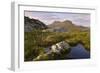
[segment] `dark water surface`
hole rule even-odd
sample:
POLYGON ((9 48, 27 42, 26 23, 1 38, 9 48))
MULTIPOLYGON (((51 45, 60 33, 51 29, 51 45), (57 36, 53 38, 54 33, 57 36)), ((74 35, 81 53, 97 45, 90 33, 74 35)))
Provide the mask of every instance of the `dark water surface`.
MULTIPOLYGON (((90 52, 85 49, 83 45, 79 44, 76 46, 71 48, 70 53, 68 55, 67 53, 64 59, 86 59, 90 58, 90 52)), ((49 50, 50 47, 46 48, 45 47, 45 51, 47 52, 48 55, 50 52, 50 48, 49 50)))
POLYGON ((85 49, 81 44, 76 45, 78 46, 72 47, 70 52, 67 56, 72 59, 81 59, 90 58, 90 52, 85 49))

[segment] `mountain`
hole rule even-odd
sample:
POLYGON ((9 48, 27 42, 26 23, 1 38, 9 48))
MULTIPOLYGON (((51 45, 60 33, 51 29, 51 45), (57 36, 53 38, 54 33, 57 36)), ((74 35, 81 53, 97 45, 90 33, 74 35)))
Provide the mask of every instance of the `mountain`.
POLYGON ((29 32, 35 30, 35 29, 39 29, 45 31, 50 31, 57 32, 61 32, 74 31, 89 31, 89 27, 79 26, 73 23, 72 22, 72 21, 67 20, 60 22, 62 21, 55 21, 51 24, 47 25, 45 24, 41 21, 37 19, 31 18, 24 16, 24 28, 25 32, 29 32))
POLYGON ((32 19, 28 17, 24 16, 24 26, 25 32, 27 32, 31 31, 35 29, 47 29, 47 27, 44 23, 37 19, 33 19, 32 17, 32 19))
POLYGON ((54 21, 52 24, 48 25, 49 29, 49 30, 54 31, 62 32, 71 31, 88 31, 89 29, 89 27, 79 26, 73 23, 71 22, 73 21, 66 20, 62 22, 58 21, 54 21))

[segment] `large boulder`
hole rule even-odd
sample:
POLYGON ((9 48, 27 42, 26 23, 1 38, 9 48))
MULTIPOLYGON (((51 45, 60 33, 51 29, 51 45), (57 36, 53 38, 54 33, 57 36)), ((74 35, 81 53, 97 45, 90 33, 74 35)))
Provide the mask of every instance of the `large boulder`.
MULTIPOLYGON (((33 58, 34 61, 45 60, 54 60, 61 59, 65 59, 66 55, 69 54, 70 50, 71 50, 69 44, 64 41, 62 41, 60 42, 55 44, 50 47, 49 48, 47 52, 43 54, 41 54, 34 59, 33 58)), ((46 49, 47 49, 47 48, 46 47, 46 49)))
POLYGON ((66 50, 64 49, 68 50, 70 48, 69 44, 64 41, 60 41, 62 42, 56 43, 56 44, 51 46, 51 51, 57 53, 58 53, 62 50, 66 50))

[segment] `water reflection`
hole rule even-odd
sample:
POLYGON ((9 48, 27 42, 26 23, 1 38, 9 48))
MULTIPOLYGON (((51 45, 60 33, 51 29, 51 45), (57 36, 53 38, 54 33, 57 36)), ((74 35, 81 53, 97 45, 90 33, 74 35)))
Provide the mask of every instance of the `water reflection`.
POLYGON ((79 44, 76 46, 71 48, 71 52, 66 56, 72 59, 79 59, 90 58, 90 52, 85 49, 81 44, 79 44))

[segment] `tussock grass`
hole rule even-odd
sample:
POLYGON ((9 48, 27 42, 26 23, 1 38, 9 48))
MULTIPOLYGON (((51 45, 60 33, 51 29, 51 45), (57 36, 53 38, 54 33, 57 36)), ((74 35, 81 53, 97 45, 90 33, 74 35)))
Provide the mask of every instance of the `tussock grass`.
MULTIPOLYGON (((25 44, 24 42, 25 51, 24 49, 25 54, 24 55, 25 61, 31 61, 35 58, 41 54, 44 54, 45 52, 44 48, 45 48, 52 45, 57 43, 61 41, 65 41, 71 46, 75 46, 80 43, 84 46, 86 50, 90 51, 90 32, 89 31, 79 32, 73 31, 75 32, 50 32, 46 31, 48 32, 43 32, 40 30, 34 30, 31 32, 25 32, 25 37, 24 38, 25 44)), ((48 59, 48 56, 46 55, 42 58, 44 58, 48 59)), ((52 55, 53 57, 53 54, 52 55)))

